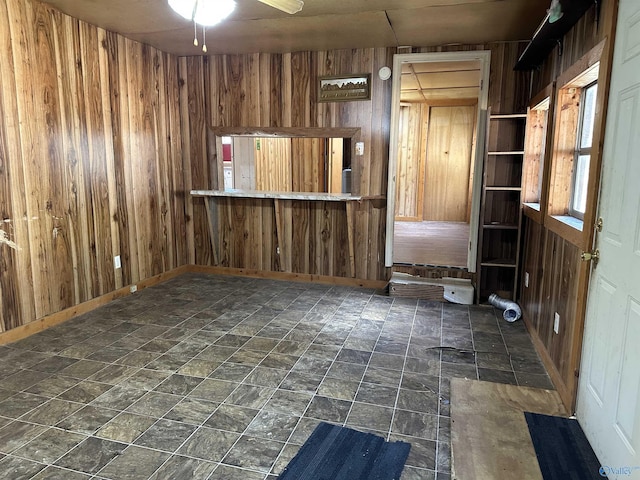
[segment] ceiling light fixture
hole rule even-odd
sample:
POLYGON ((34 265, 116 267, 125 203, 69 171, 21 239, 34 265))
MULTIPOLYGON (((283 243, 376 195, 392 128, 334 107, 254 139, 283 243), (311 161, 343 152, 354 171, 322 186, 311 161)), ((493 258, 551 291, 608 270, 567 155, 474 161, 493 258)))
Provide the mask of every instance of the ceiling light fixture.
POLYGON ((549 17, 548 18, 549 23, 554 23, 560 19, 563 15, 562 6, 559 0, 552 0, 550 7, 547 11, 549 17))
POLYGON ((202 48, 203 52, 207 53, 206 40, 206 27, 215 25, 230 15, 235 8, 236 4, 233 0, 168 0, 169 5, 173 10, 184 18, 194 22, 194 45, 198 47, 197 30, 197 25, 201 25, 203 29, 203 44, 202 48))

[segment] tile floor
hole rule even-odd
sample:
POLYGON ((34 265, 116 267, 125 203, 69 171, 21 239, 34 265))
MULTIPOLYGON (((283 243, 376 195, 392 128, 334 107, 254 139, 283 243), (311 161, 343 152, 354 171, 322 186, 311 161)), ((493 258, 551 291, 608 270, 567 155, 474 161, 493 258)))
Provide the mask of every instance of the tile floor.
POLYGON ((490 307, 462 306, 381 296, 371 290, 266 280, 189 274, 140 292, 14 344, 0 347, 0 479, 219 479, 232 480, 275 479, 321 419, 413 444, 402 480, 450 478, 449 384, 453 376, 539 387, 553 388, 521 322, 507 324, 490 307))

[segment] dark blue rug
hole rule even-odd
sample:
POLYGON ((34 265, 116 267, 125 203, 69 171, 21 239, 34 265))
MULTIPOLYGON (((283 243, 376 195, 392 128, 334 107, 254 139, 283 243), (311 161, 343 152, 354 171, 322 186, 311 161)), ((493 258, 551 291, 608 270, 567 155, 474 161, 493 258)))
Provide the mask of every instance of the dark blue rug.
POLYGON ((605 472, 600 473, 600 464, 577 420, 574 419, 524 412, 541 471, 544 480, 586 480, 607 478, 605 472))
POLYGON ((321 422, 278 478, 282 480, 395 480, 399 479, 410 450, 411 444, 403 442, 386 442, 383 437, 321 422))

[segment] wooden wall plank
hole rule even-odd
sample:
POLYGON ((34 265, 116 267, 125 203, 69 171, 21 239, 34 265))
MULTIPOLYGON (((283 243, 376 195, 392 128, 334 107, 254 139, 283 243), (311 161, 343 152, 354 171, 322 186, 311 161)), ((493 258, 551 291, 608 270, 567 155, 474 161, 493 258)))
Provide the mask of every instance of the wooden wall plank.
MULTIPOLYGON (((174 269, 188 262, 186 196, 181 125, 178 64, 177 58, 71 18, 43 4, 29 1, 7 0, 0 5, 0 66, 1 70, 0 111, 0 226, 2 230, 0 273, 0 330, 9 330, 113 292, 124 286, 174 269), (122 269, 114 269, 114 255, 121 255, 122 269)), ((196 144, 203 139, 204 127, 196 136, 196 144)), ((200 256, 207 262, 211 247, 200 256)), ((199 89, 200 98, 204 99, 204 88, 199 89)), ((198 176, 208 181, 209 174, 198 176)))

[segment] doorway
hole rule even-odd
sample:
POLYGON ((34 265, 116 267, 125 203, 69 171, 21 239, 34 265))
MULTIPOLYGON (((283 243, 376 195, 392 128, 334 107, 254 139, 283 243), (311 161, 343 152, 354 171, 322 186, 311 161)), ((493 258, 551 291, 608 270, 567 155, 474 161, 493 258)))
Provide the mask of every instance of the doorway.
POLYGON ((394 63, 388 197, 387 237, 385 265, 404 264, 467 268, 471 272, 475 271, 477 252, 477 232, 484 139, 490 52, 462 52, 394 55, 394 63))

